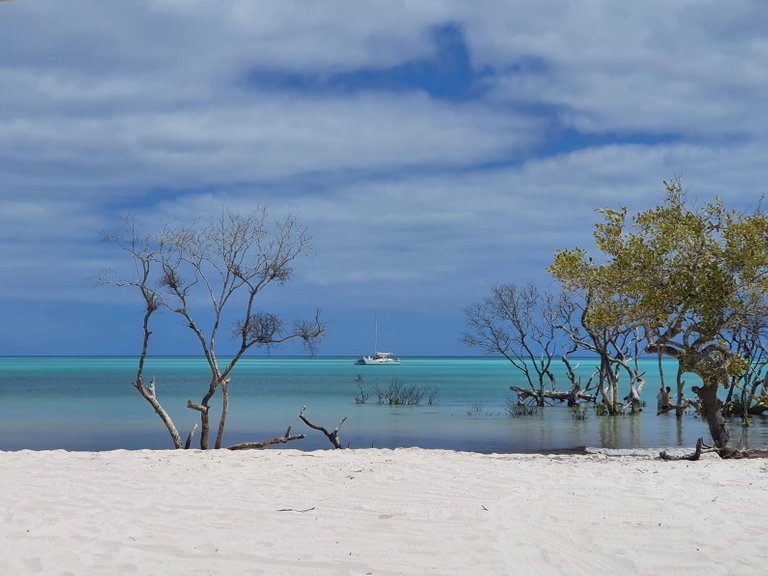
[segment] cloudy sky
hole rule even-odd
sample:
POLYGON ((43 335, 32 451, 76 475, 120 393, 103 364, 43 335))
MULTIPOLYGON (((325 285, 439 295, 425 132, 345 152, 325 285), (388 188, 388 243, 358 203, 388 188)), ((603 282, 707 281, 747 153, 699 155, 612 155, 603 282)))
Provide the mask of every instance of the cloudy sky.
MULTIPOLYGON (((0 6, 0 354, 133 354, 139 350, 140 302, 132 292, 94 285, 93 278, 102 268, 125 265, 121 255, 99 241, 101 232, 117 228, 121 215, 131 212, 146 223, 201 216, 223 204, 242 211, 264 203, 275 216, 294 211, 314 236, 314 256, 297 263, 291 285, 264 293, 259 305, 294 318, 320 308, 330 331, 320 353, 356 355, 372 351, 373 317, 379 315, 380 347, 404 355, 471 354, 460 342, 463 307, 481 299, 498 282, 553 284, 545 271, 556 248, 589 245, 597 206, 643 209, 662 199, 661 180, 681 175, 692 199, 703 201, 720 194, 733 207, 749 209, 768 191, 768 33, 768 3, 760 1, 648 0, 642 2, 539 0, 134 0, 15 0, 0 6)), ((173 319, 165 318, 154 352, 168 354, 194 352, 194 344, 173 319)))

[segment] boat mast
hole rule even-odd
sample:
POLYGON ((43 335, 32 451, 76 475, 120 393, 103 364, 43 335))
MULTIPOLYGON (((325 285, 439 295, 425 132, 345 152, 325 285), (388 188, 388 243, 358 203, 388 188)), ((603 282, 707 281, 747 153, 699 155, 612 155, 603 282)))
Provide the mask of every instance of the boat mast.
POLYGON ((378 353, 378 325, 377 314, 375 317, 375 331, 374 350, 374 354, 378 353))

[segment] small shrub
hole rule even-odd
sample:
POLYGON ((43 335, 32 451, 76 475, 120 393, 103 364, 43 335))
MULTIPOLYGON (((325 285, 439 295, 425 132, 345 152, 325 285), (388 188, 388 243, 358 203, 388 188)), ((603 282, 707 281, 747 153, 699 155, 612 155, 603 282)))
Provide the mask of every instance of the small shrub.
POLYGON ((354 396, 355 403, 359 405, 367 403, 370 396, 370 392, 364 388, 364 381, 361 375, 358 375, 355 381, 358 389, 358 394, 354 396))
POLYGON ((521 403, 516 399, 509 398, 506 403, 506 410, 509 416, 516 417, 533 416, 539 414, 539 406, 534 404, 532 405, 521 403))
POLYGON ((378 404, 415 406, 421 404, 425 396, 428 395, 428 404, 431 405, 435 404, 437 400, 437 390, 433 388, 420 387, 412 385, 406 385, 400 378, 393 378, 390 383, 386 388, 380 388, 377 384, 374 388, 378 404))
POLYGON ((478 416, 482 414, 484 409, 484 404, 480 402, 476 402, 475 404, 474 402, 471 408, 467 413, 468 416, 478 416))
POLYGON ((574 406, 570 408, 570 410, 572 419, 582 421, 587 420, 589 413, 588 408, 584 407, 584 408, 578 406, 574 406))
POLYGON ((603 404, 596 404, 595 409, 595 411, 596 415, 600 417, 609 415, 609 413, 607 407, 603 404))

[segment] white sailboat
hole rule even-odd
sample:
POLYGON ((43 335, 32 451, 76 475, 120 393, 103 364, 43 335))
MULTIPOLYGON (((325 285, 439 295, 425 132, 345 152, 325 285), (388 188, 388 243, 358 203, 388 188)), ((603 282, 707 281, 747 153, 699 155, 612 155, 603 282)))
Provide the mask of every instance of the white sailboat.
POLYGON ((364 356, 357 360, 355 364, 362 365, 400 365, 400 359, 393 357, 391 353, 378 351, 378 321, 376 317, 375 325, 374 355, 364 356))

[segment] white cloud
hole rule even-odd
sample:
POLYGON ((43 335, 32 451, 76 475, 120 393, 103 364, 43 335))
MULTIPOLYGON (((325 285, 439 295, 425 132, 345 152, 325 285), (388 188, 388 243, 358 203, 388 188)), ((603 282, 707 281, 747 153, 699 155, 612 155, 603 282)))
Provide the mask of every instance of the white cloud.
POLYGON ((300 97, 270 93, 225 100, 172 111, 105 110, 87 115, 25 115, 0 117, 0 165, 12 174, 15 167, 32 161, 39 169, 25 172, 27 182, 37 176, 45 183, 54 175, 63 185, 74 183, 85 187, 123 185, 154 187, 210 186, 222 182, 261 181, 311 172, 322 173, 343 170, 378 170, 419 166, 463 166, 482 161, 506 159, 538 142, 538 121, 513 114, 502 115, 481 106, 438 103, 421 94, 394 96, 363 94, 351 97, 300 97))
POLYGON ((739 134, 762 135, 766 130, 763 94, 768 93, 768 73, 765 66, 768 45, 762 24, 768 17, 768 5, 758 2, 706 3, 690 0, 675 2, 656 1, 630 3, 598 0, 575 3, 561 2, 522 2, 513 10, 504 10, 500 4, 492 19, 487 11, 478 11, 466 19, 467 37, 476 66, 493 66, 502 73, 492 83, 494 97, 507 101, 546 104, 556 107, 563 123, 586 132, 644 132, 715 136, 739 134))
POLYGON ((768 93, 768 45, 763 28, 768 6, 759 2, 702 3, 697 0, 626 2, 587 0, 578 3, 550 0, 468 2, 461 0, 295 2, 287 0, 262 1, 145 0, 131 3, 94 0, 42 0, 0 4, 0 36, 11 49, 0 52, 0 248, 0 296, 10 302, 25 299, 68 301, 107 298, 88 290, 93 273, 121 259, 97 241, 99 232, 117 223, 118 214, 132 210, 151 226, 174 217, 205 216, 223 201, 242 210, 263 201, 278 215, 293 209, 315 235, 316 257, 297 266, 296 282, 274 297, 335 306, 370 306, 370 301, 413 309, 456 309, 480 297, 495 281, 548 281, 544 269, 557 247, 589 244, 596 206, 648 207, 661 199, 660 179, 681 174, 694 199, 722 195, 729 204, 749 209, 766 192, 764 160, 768 151, 763 95, 768 93), (437 57, 436 28, 457 25, 477 74, 475 97, 463 102, 447 101, 411 86, 393 90, 331 88, 333 74, 375 71, 437 57), (264 79, 269 72, 283 78, 290 89, 264 79), (556 141, 566 128, 577 142, 556 141))
MULTIPOLYGON (((627 205, 633 211, 651 207, 663 199, 661 180, 682 173, 692 201, 704 201, 720 194, 730 206, 751 209, 765 190, 764 184, 753 177, 762 169, 764 146, 751 145, 725 148, 673 144, 661 146, 610 145, 497 169, 356 180, 352 183, 322 185, 310 195, 292 194, 289 200, 274 204, 278 212, 291 208, 311 231, 316 243, 316 256, 297 266, 297 280, 306 292, 363 307, 368 299, 394 306, 430 308, 448 301, 467 303, 495 282, 551 282, 545 270, 557 248, 592 245, 591 228, 598 219, 595 208, 627 205)), ((248 191, 232 189, 225 193, 183 198, 163 205, 159 218, 177 214, 190 218, 212 212, 225 197, 228 206, 243 211, 253 207, 259 199, 248 191)))

